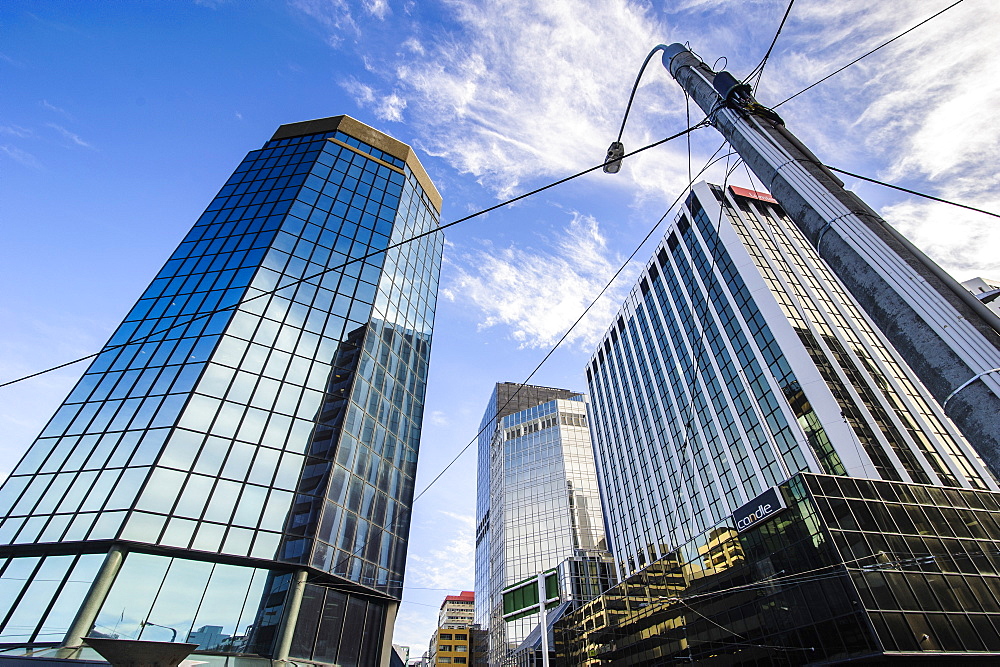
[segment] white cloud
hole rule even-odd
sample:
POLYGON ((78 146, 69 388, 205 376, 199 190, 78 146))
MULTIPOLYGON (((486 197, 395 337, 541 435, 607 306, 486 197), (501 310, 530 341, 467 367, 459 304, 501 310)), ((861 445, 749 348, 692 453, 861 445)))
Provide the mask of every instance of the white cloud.
POLYGON ((43 99, 39 104, 45 109, 57 113, 66 117, 72 119, 71 114, 66 110, 62 108, 56 106, 43 99))
POLYGON ((22 127, 17 125, 7 125, 5 126, 0 126, 0 133, 6 134, 20 138, 29 138, 34 136, 34 133, 31 129, 22 127))
POLYGON ((366 11, 380 20, 384 20, 391 12, 389 5, 387 0, 364 0, 363 3, 366 11))
POLYGON ((35 156, 28 152, 11 145, 0 145, 0 152, 12 159, 20 163, 33 168, 41 168, 41 163, 35 156))
POLYGON ((407 101, 396 93, 381 93, 370 85, 363 83, 352 76, 340 82, 341 87, 352 96, 359 106, 371 108, 379 119, 384 120, 398 122, 403 121, 403 112, 407 106, 407 101))
POLYGON ((410 554, 408 559, 406 584, 410 586, 448 590, 455 590, 474 581, 475 550, 474 533, 475 522, 474 517, 440 510, 439 525, 448 525, 448 531, 442 531, 442 536, 446 535, 451 539, 429 550, 426 555, 410 554))
MULTIPOLYGON (((393 72, 425 130, 419 132, 423 149, 442 158, 462 172, 471 174, 502 197, 510 196, 524 180, 542 175, 567 174, 598 163, 616 132, 637 64, 662 37, 662 30, 646 7, 625 1, 524 3, 499 0, 450 0, 445 8, 462 28, 460 37, 447 32, 422 41, 425 52, 400 60, 393 72)), ((661 97, 647 90, 667 83, 660 77, 658 86, 644 86, 644 113, 652 117, 665 111, 661 97)))
POLYGON ((334 47, 340 46, 345 32, 356 36, 359 32, 359 28, 350 9, 349 3, 345 0, 291 0, 291 6, 313 19, 326 29, 328 33, 328 43, 334 47))
MULTIPOLYGON (((1000 23, 1000 6, 988 3, 980 6, 958 5, 782 108, 792 128, 828 163, 896 184, 988 210, 998 211, 1000 178, 995 167, 995 157, 1000 151, 1000 126, 993 121, 993 110, 1000 108, 1000 82, 994 74, 1000 67, 1000 53, 993 47, 995 27, 1000 23)), ((946 7, 940 2, 914 2, 903 6, 846 0, 836 3, 806 3, 793 9, 798 29, 782 37, 784 45, 767 69, 761 97, 781 99, 946 7)), ((1000 232, 990 217, 903 195, 885 194, 896 203, 883 208, 882 215, 960 280, 977 275, 1000 275, 1000 232)))
POLYGON ((429 419, 430 423, 436 426, 447 426, 450 422, 445 412, 434 410, 429 415, 429 419))
MULTIPOLYGON (((445 297, 474 305, 482 314, 481 329, 501 325, 511 331, 510 336, 522 347, 547 347, 553 345, 577 318, 619 267, 622 260, 608 251, 607 242, 594 218, 574 213, 568 225, 541 249, 515 246, 499 249, 489 246, 485 249, 462 253, 447 260, 445 297)), ((603 297, 567 338, 567 342, 590 346, 598 340, 623 297, 619 289, 603 297)))
POLYGON ((78 135, 55 123, 47 123, 47 126, 55 130, 64 138, 76 145, 82 147, 91 148, 92 146, 78 135))
MULTIPOLYGON (((526 189, 526 183, 568 175, 599 162, 617 130, 639 64, 653 44, 684 40, 710 64, 723 55, 736 76, 749 72, 761 57, 787 5, 786 0, 754 0, 754 21, 732 18, 734 8, 744 9, 747 3, 730 0, 687 0, 660 12, 651 4, 626 0, 555 0, 545 3, 503 0, 444 0, 426 6, 449 17, 446 25, 424 22, 407 8, 394 16, 400 37, 394 49, 357 44, 368 70, 354 97, 383 120, 402 120, 404 107, 414 145, 476 179, 501 199, 526 189)), ((1000 5, 963 3, 779 109, 791 129, 827 163, 947 198, 993 210, 998 181, 994 158, 1000 151, 1000 125, 992 120, 1000 103, 1000 50, 993 48, 993 33, 1000 22, 1000 5)), ((758 97, 772 105, 948 5, 934 0, 873 4, 866 0, 800 0, 794 6, 765 71, 758 97)), ((890 193, 878 193, 884 214, 949 270, 1000 273, 989 269, 988 255, 1000 256, 1000 231, 969 214, 890 193), (939 238, 951 224, 961 225, 962 233, 939 238)), ((682 129, 686 121, 683 94, 654 58, 643 77, 623 140, 628 151, 682 129)), ((602 187, 629 189, 640 198, 672 199, 686 184, 687 160, 684 139, 628 159, 619 177, 602 181, 602 187)), ((552 339, 548 327, 534 331, 518 326, 527 311, 493 307, 485 322, 509 326, 529 345, 552 339)), ((712 149, 714 130, 705 129, 694 136, 695 168, 712 149)), ((482 275, 460 276, 474 294, 493 294, 482 275)), ((494 266, 516 263, 518 250, 509 248, 493 256, 494 266)), ((465 298, 453 283, 442 288, 445 299, 465 298)), ((692 121, 702 115, 692 107, 692 121)))

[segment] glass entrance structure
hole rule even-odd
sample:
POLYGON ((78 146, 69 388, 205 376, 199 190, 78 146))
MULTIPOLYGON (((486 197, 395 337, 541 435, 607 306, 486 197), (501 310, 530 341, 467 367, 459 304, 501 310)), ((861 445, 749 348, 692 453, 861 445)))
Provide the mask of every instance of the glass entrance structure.
POLYGON ((783 500, 783 508, 744 530, 731 517, 685 543, 559 621, 555 632, 559 664, 576 667, 611 665, 640 667, 673 664, 742 666, 823 664, 910 665, 991 665, 1000 660, 1000 561, 996 547, 1000 534, 1000 492, 801 473, 773 489, 783 500))
POLYGON ((345 115, 282 126, 262 148, 249 153, 169 259, 0 490, 0 651, 78 657, 83 636, 191 641, 207 656, 236 654, 366 666, 388 660, 391 629, 401 591, 443 239, 436 231, 442 200, 410 147, 345 115))

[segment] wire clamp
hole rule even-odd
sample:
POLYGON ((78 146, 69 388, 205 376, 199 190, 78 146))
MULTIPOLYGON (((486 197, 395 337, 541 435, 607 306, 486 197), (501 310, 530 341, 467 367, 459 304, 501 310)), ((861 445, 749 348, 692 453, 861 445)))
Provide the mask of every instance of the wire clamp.
POLYGON ((942 409, 946 412, 949 401, 956 395, 968 386, 986 375, 996 372, 1000 372, 1000 368, 993 368, 981 372, 973 376, 950 393, 946 399, 942 402, 942 409))
POLYGON ((832 227, 833 223, 853 214, 854 213, 848 212, 829 220, 822 226, 817 234, 815 245, 817 253, 819 252, 822 241, 825 235, 832 227))

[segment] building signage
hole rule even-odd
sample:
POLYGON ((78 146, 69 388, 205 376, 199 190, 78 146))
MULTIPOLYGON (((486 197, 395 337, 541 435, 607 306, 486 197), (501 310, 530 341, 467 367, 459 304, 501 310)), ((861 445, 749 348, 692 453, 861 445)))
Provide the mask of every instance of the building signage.
POLYGON ((772 487, 748 503, 733 512, 732 517, 735 526, 738 532, 742 532, 756 525, 784 509, 786 507, 781 494, 776 487, 772 487))

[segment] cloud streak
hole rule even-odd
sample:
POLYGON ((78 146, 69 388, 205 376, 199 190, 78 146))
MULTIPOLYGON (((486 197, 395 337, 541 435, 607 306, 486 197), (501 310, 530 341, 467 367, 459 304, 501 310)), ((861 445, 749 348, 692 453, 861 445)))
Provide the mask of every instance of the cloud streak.
POLYGON ((475 551, 474 536, 474 517, 441 510, 442 524, 449 526, 448 531, 442 531, 442 536, 448 536, 448 541, 442 541, 438 548, 430 550, 426 556, 411 554, 408 559, 406 585, 447 590, 456 590, 474 580, 475 551))
POLYGON ((4 144, 0 146, 0 153, 17 162, 26 166, 37 169, 41 168, 41 162, 33 154, 13 146, 4 144))
MULTIPOLYGON (((483 315, 479 325, 482 329, 500 326, 510 331, 510 337, 523 348, 551 347, 561 337, 571 323, 576 320, 619 267, 622 259, 612 253, 596 219, 575 212, 567 226, 539 249, 525 248, 514 245, 498 249, 491 246, 450 258, 442 294, 446 298, 473 306, 483 315)), ((591 346, 599 339, 624 294, 621 285, 599 301, 595 307, 567 337, 567 343, 591 346)))
POLYGON ((54 130, 65 139, 77 146, 88 148, 92 148, 92 145, 84 140, 78 135, 55 123, 47 123, 47 126, 54 130))

